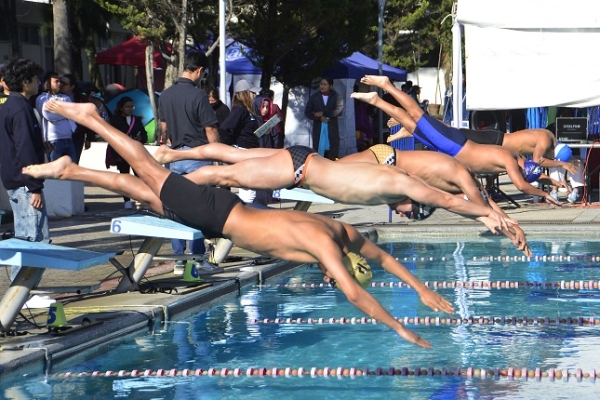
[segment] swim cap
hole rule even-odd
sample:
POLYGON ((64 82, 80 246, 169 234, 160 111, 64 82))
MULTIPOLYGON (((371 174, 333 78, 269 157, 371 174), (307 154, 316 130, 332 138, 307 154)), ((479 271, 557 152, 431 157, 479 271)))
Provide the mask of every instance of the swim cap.
POLYGON ((352 252, 349 252, 344 256, 342 260, 345 267, 350 274, 357 282, 361 287, 365 288, 369 286, 372 279, 372 273, 371 268, 367 261, 364 258, 357 254, 352 252))
POLYGON ((412 218, 418 221, 422 221, 430 217, 434 212, 436 208, 428 205, 412 201, 412 218))
POLYGON ((563 143, 557 142, 557 144, 555 147, 554 152, 554 156, 555 160, 563 162, 569 162, 572 157, 572 151, 570 147, 563 143))
POLYGON ((542 171, 541 167, 536 163, 532 161, 525 161, 524 164, 523 170, 523 174, 527 182, 531 183, 532 182, 536 181, 540 178, 542 171))

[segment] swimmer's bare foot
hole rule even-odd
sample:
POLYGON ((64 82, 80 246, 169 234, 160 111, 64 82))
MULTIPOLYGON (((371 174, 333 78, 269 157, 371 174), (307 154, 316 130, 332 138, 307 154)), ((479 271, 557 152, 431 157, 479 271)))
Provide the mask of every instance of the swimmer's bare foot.
POLYGON ((369 104, 375 104, 376 100, 378 99, 378 95, 377 92, 371 92, 367 93, 359 92, 353 92, 350 97, 356 99, 360 100, 369 104))
POLYGON ((398 121, 393 118, 390 118, 387 122, 387 126, 390 127, 390 128, 400 124, 398 121))
POLYGON ((390 80, 387 76, 369 75, 365 75, 362 79, 361 77, 361 82, 370 85, 376 86, 382 88, 387 85, 390 84, 390 80))
POLYGON ((70 167, 74 164, 71 159, 67 156, 63 156, 58 159, 52 162, 44 164, 32 165, 22 168, 22 173, 39 179, 44 179, 48 178, 53 179, 64 179, 63 177, 70 167))
POLYGON ((82 124, 87 118, 94 117, 100 118, 96 110, 96 106, 92 103, 75 103, 51 100, 45 103, 44 108, 48 111, 60 115, 77 123, 82 124))
POLYGON ((159 164, 164 164, 169 163, 174 161, 172 155, 175 150, 173 150, 169 147, 165 145, 161 145, 157 151, 153 154, 153 156, 159 164))
POLYGON ((413 136, 406 128, 402 127, 398 132, 394 134, 389 136, 387 140, 388 143, 392 142, 396 140, 413 137, 413 136))

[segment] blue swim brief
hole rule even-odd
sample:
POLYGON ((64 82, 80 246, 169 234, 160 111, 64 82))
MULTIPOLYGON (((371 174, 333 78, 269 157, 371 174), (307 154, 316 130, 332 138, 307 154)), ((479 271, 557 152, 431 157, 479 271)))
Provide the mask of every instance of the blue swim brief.
POLYGON ((441 122, 427 114, 423 114, 421 118, 417 121, 415 130, 412 135, 423 144, 431 149, 454 157, 460 152, 467 141, 467 137, 459 130, 455 128, 447 126, 441 122))

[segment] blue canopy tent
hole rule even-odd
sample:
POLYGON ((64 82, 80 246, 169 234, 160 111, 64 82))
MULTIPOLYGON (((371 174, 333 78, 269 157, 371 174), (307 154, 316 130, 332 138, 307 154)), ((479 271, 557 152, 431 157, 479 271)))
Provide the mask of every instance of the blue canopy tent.
MULTIPOLYGON (((324 76, 328 76, 337 79, 359 79, 366 75, 379 75, 379 68, 378 61, 370 58, 359 52, 354 52, 350 57, 340 60, 337 65, 324 71, 324 76)), ((396 81, 406 81, 407 77, 407 74, 406 70, 399 69, 385 64, 382 67, 383 74, 396 81)))
POLYGON ((226 72, 233 75, 244 75, 248 74, 255 75, 259 75, 263 72, 258 67, 254 66, 250 60, 245 57, 242 57, 231 60, 226 60, 226 72))

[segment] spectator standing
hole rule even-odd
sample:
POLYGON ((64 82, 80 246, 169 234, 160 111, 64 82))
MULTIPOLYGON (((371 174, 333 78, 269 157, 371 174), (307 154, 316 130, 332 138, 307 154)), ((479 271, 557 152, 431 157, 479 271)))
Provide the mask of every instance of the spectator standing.
POLYGON ((310 96, 305 109, 305 117, 313 121, 312 136, 313 148, 321 155, 332 160, 339 158, 339 147, 340 143, 338 117, 342 114, 344 107, 343 99, 333 88, 333 79, 329 77, 325 77, 320 80, 319 91, 310 96))
POLYGON ((261 125, 269 120, 276 115, 279 117, 280 121, 271 129, 269 133, 264 135, 259 139, 260 147, 273 148, 284 148, 284 133, 283 128, 284 120, 284 116, 278 105, 274 103, 274 92, 271 90, 267 90, 255 98, 253 106, 255 113, 261 117, 260 125, 261 125))
MULTIPOLYGON (((2 182, 8 193, 9 200, 14 216, 14 230, 16 238, 25 238, 32 241, 49 243, 49 229, 45 201, 43 193, 44 179, 36 179, 28 175, 22 174, 22 168, 33 163, 44 163, 44 146, 41 130, 33 108, 29 102, 29 98, 37 93, 39 82, 38 77, 43 71, 40 65, 28 59, 18 59, 9 63, 5 70, 4 81, 9 90, 9 94, 5 103, 0 106, 0 157, 2 161, 1 176, 2 182)), ((11 270, 11 282, 15 279, 21 267, 13 266, 11 270)))
POLYGON ((211 106, 217 117, 218 121, 217 127, 219 127, 227 117, 229 115, 230 111, 229 107, 224 103, 220 99, 219 91, 215 88, 213 88, 208 91, 208 99, 211 106))
MULTIPOLYGON (((147 133, 140 117, 134 115, 135 106, 132 98, 125 96, 118 100, 114 114, 109 121, 111 125, 135 140, 143 144, 147 142, 147 133)), ((107 147, 105 161, 107 169, 111 166, 116 166, 120 173, 128 175, 131 171, 130 165, 109 145, 107 147)), ((129 197, 124 197, 124 209, 132 209, 133 205, 129 197)))
MULTIPOLYGON (((257 93, 260 92, 260 88, 256 87, 246 80, 242 79, 234 85, 234 93, 231 111, 228 116, 219 127, 219 133, 222 143, 245 149, 260 148, 258 137, 254 133, 260 125, 259 118, 253 111, 252 105, 257 93)), ((256 190, 239 189, 238 195, 244 202, 249 204, 253 203, 256 197, 256 190)))
POLYGON ((0 98, 4 98, 8 97, 9 91, 9 90, 4 81, 4 77, 6 69, 7 68, 3 65, 0 69, 0 98))
MULTIPOLYGON (((79 103, 89 102, 89 98, 83 94, 77 83, 76 77, 72 74, 66 74, 61 79, 61 93, 62 93, 69 97, 72 102, 79 103)), ((95 134, 86 128, 80 125, 76 124, 76 128, 72 136, 73 141, 77 158, 73 160, 76 164, 79 164, 83 149, 88 150, 91 146, 91 140, 95 134)))
POLYGON ((71 102, 71 99, 66 95, 61 93, 62 83, 60 78, 56 72, 48 72, 45 77, 42 89, 44 91, 36 99, 35 106, 42 120, 42 128, 45 142, 49 142, 54 147, 48 156, 51 162, 67 154, 73 161, 78 159, 73 139, 73 133, 77 127, 75 123, 59 115, 44 110, 44 106, 47 101, 52 100, 71 102))
MULTIPOLYGON (((219 133, 216 127, 218 119, 209 102, 205 91, 196 86, 205 74, 208 60, 205 54, 200 51, 192 51, 185 55, 183 71, 175 83, 163 91, 159 99, 159 117, 162 131, 173 149, 180 150, 187 149, 211 143, 219 142, 219 133)), ((167 166, 170 170, 182 176, 212 163, 208 161, 184 160, 168 164, 167 166)), ((190 241, 189 247, 192 254, 202 254, 206 251, 203 239, 190 241)), ((186 240, 172 239, 173 254, 184 254, 186 247, 186 240)), ((185 267, 185 260, 178 260, 175 265, 174 273, 179 275, 184 273, 185 267)), ((213 272, 214 266, 204 263, 198 267, 208 273, 213 272)))

